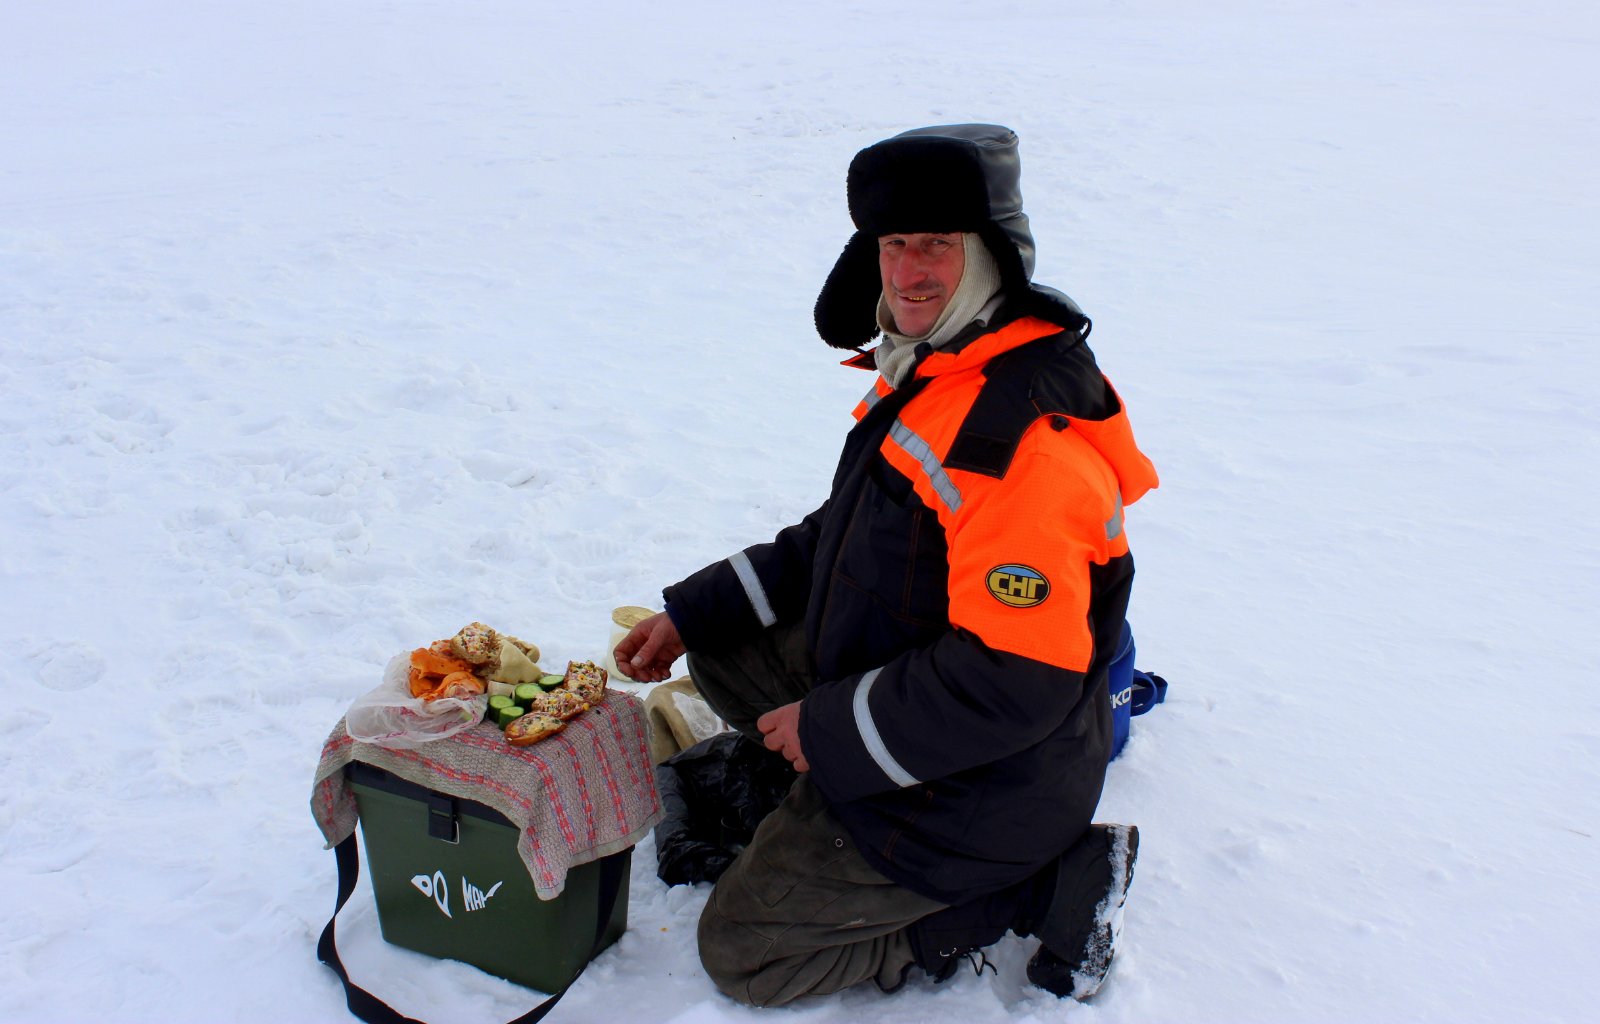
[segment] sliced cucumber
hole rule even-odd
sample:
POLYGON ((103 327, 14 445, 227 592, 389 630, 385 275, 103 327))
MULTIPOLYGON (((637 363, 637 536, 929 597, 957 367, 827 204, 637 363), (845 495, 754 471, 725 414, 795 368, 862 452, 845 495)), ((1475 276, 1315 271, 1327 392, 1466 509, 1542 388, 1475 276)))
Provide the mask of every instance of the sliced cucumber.
POLYGON ((510 706, 500 708, 495 712, 497 725, 503 729, 516 719, 526 713, 525 709, 512 703, 510 706))

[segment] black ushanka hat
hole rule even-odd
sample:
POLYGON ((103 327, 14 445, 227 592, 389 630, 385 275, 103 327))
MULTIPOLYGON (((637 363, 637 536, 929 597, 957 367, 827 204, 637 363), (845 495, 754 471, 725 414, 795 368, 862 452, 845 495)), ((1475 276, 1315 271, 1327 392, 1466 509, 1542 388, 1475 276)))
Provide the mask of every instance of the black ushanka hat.
POLYGON ((1053 290, 1031 285, 1035 248, 1021 199, 1018 137, 1009 129, 998 125, 968 124, 913 129, 860 151, 852 161, 847 176, 847 203, 856 229, 824 284, 814 310, 816 327, 823 340, 834 347, 852 349, 867 345, 878 332, 876 309, 882 288, 878 262, 878 236, 894 233, 976 233, 996 259, 1007 302, 1086 335, 1089 322, 1071 299, 1053 290))

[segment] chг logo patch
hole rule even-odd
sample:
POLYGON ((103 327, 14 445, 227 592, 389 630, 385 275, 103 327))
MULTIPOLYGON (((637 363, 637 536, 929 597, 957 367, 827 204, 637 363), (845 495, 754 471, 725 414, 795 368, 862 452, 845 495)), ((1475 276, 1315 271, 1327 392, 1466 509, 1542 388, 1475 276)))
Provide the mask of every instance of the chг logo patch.
POLYGON ((987 587, 992 596, 1008 606, 1022 608, 1035 606, 1043 602, 1048 596, 1050 589, 1049 581, 1038 571, 1026 566, 1017 564, 1006 564, 991 569, 986 576, 987 587))

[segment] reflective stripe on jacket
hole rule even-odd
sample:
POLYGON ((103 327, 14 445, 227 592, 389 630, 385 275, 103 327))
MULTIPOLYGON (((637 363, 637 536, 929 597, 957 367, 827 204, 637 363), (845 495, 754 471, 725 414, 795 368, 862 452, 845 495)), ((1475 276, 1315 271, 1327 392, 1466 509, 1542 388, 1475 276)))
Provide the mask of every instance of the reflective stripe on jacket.
POLYGON ((668 606, 690 651, 735 645, 763 627, 804 617, 819 683, 802 704, 800 734, 814 780, 870 862, 894 881, 937 899, 954 903, 1020 881, 1071 844, 1088 824, 1102 785, 1111 729, 1103 677, 1121 630, 1133 572, 1122 511, 1157 484, 1154 469, 1136 446, 1120 402, 1080 337, 1035 317, 1023 317, 921 361, 913 380, 896 391, 881 379, 856 410, 827 502, 801 523, 666 590, 668 606))

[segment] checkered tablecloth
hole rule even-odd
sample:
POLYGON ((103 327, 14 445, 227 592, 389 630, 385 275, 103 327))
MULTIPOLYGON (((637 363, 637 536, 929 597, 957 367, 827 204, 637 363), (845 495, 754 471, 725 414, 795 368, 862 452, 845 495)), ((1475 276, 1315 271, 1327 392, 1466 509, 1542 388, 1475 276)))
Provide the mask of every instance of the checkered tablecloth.
POLYGON ((627 849, 644 837, 663 816, 649 755, 646 719, 641 701, 632 694, 610 689, 604 701, 571 720, 564 731, 528 747, 511 747, 499 729, 487 723, 413 750, 391 749, 351 739, 342 718, 326 741, 314 780, 311 809, 329 849, 353 833, 359 812, 343 770, 348 761, 365 762, 426 788, 486 805, 504 815, 519 829, 518 851, 542 900, 560 896, 569 868, 627 849))

